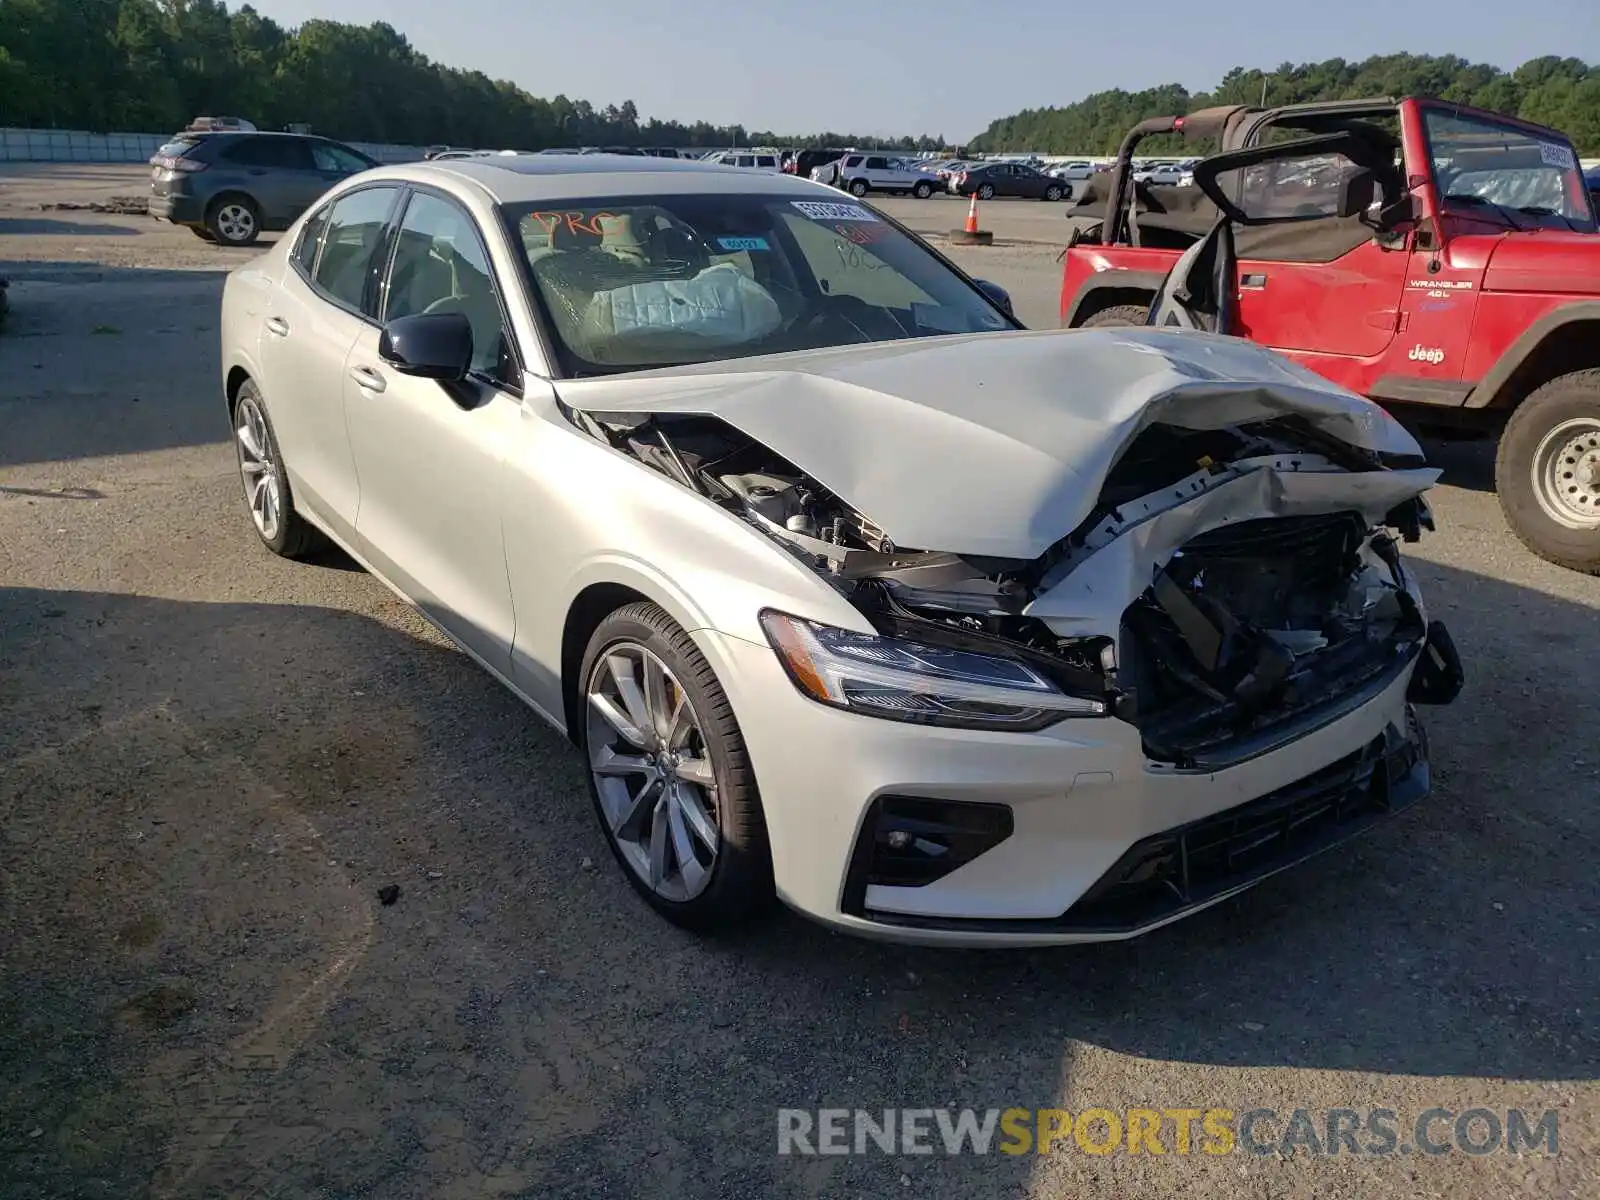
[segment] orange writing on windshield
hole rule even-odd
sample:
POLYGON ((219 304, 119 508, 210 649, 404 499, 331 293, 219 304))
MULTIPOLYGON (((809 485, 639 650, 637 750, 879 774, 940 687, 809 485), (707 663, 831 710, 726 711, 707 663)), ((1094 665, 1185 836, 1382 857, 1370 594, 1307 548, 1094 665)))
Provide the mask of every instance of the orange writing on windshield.
POLYGON ((542 227, 547 236, 551 236, 564 224, 570 233, 586 233, 598 236, 603 234, 602 221, 616 221, 619 215, 608 212, 586 213, 582 211, 552 212, 541 211, 531 213, 530 217, 542 227))

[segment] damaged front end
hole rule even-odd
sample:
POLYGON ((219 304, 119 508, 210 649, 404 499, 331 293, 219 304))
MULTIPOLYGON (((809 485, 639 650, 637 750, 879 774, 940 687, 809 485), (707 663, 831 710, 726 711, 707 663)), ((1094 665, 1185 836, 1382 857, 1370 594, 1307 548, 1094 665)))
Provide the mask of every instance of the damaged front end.
MULTIPOLYGON (((1292 413, 1214 429, 1150 423, 1121 448, 1088 515, 1037 558, 1022 560, 899 546, 872 519, 784 457, 717 417, 694 414, 567 412, 574 423, 733 512, 816 571, 896 645, 1006 661, 1064 698, 1019 714, 1013 729, 1041 728, 1068 716, 1115 716, 1139 728, 1147 758, 1177 770, 1211 771, 1268 752, 1358 707, 1416 664, 1409 696, 1419 703, 1447 703, 1461 687, 1461 667, 1443 627, 1428 622, 1398 547, 1433 526, 1422 495, 1438 476, 1420 463, 1346 443, 1292 413)), ((983 713, 986 728, 996 711, 979 679, 950 689, 957 700, 920 714, 889 687, 871 702, 901 705, 897 718, 959 725, 962 712, 983 713)))

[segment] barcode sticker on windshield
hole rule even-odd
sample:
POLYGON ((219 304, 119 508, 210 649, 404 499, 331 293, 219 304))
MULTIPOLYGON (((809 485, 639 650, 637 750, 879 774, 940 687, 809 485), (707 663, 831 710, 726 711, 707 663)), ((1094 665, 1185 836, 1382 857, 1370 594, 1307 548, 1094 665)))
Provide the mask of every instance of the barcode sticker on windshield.
POLYGON ((815 220, 840 220, 874 222, 879 219, 868 210, 856 205, 829 202, 797 201, 791 203, 798 211, 815 220))
POLYGON ((1572 170, 1575 166, 1574 154, 1570 146, 1541 142, 1540 149, 1542 162, 1547 165, 1558 167, 1565 170, 1572 170))

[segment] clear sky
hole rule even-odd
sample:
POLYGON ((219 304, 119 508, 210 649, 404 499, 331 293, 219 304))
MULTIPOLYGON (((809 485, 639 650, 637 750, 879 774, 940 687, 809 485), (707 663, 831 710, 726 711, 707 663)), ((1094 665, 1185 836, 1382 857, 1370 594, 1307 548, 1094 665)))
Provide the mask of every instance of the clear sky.
POLYGON ((288 26, 316 16, 361 24, 386 20, 435 61, 512 80, 534 95, 587 99, 598 107, 632 98, 645 118, 712 121, 796 135, 829 130, 875 135, 938 134, 960 141, 1020 108, 1065 104, 1113 86, 1134 90, 1174 81, 1195 90, 1210 87, 1232 66, 1271 68, 1279 64, 1400 52, 1446 54, 1508 68, 1547 53, 1600 62, 1600 0, 1437 0, 1409 5, 1390 0, 1224 0, 1211 7, 1199 0, 1076 0, 808 0, 801 4, 726 0, 254 0, 257 10, 288 26))

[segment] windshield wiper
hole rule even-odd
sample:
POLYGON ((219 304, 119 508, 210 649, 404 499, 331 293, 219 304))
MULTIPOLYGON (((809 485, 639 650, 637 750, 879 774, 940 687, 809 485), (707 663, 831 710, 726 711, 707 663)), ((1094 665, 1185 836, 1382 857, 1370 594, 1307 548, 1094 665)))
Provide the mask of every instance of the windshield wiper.
POLYGON ((1578 231, 1578 227, 1564 212, 1544 206, 1516 206, 1515 211, 1535 217, 1553 216, 1561 219, 1567 226, 1569 230, 1578 231))
POLYGON ((1508 215, 1510 210, 1481 196, 1469 194, 1448 194, 1444 197, 1445 203, 1456 202, 1468 206, 1489 209, 1497 216, 1504 227, 1518 232, 1527 231, 1528 227, 1523 225, 1508 215))

